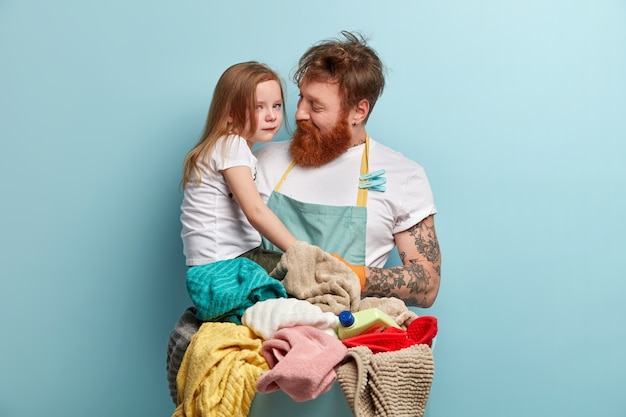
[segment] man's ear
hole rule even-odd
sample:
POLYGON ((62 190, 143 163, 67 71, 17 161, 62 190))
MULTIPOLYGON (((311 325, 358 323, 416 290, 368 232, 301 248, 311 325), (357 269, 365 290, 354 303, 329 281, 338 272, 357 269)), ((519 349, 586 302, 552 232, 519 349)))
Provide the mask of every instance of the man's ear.
POLYGON ((361 99, 358 103, 355 108, 355 112, 354 116, 353 123, 358 124, 362 123, 367 117, 369 113, 370 108, 369 101, 366 99, 361 99))

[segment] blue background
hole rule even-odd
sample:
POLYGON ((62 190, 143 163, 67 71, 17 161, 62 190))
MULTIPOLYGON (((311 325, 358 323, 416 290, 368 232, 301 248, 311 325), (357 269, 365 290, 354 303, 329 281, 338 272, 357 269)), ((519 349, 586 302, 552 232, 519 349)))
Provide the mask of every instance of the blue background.
POLYGON ((182 158, 199 137, 216 79, 232 63, 253 59, 264 61, 281 72, 288 82, 287 111, 294 114, 298 92, 288 78, 301 53, 316 41, 336 35, 341 29, 362 30, 389 68, 387 87, 368 124, 370 135, 421 163, 427 169, 439 210, 436 220, 443 256, 442 286, 436 305, 423 313, 438 316, 440 329, 436 353, 437 367, 429 404, 431 416, 626 416, 626 349, 624 257, 626 169, 626 1, 612 1, 344 1, 324 0, 306 4, 287 0, 261 2, 231 1, 30 1, 0 0, 0 331, 0 416, 170 416, 173 410, 166 382, 165 356, 168 333, 189 302, 184 285, 185 268, 179 232, 180 178, 182 158))

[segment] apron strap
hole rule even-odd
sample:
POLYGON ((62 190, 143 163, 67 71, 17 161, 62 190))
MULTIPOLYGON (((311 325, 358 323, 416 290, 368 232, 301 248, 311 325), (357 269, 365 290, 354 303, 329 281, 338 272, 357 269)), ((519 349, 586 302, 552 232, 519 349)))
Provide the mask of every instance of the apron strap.
MULTIPOLYGON (((369 170, 369 135, 366 134, 366 138, 365 145, 362 157, 361 165, 360 170, 360 176, 367 174, 369 170)), ((366 207, 367 203, 368 193, 368 188, 359 188, 357 196, 357 201, 356 205, 359 207, 366 207)))
MULTIPOLYGON (((369 148, 370 140, 369 135, 366 134, 366 138, 364 150, 362 155, 362 159, 360 169, 360 177, 368 173, 369 169, 368 160, 369 162, 369 148)), ((360 188, 358 189, 356 206, 361 207, 366 207, 367 203, 368 193, 368 188, 360 188)), ((297 162, 292 161, 285 171, 280 179, 274 188, 273 192, 278 192, 291 171, 295 166, 297 162)))
POLYGON ((297 163, 293 160, 285 171, 280 179, 274 188, 274 192, 279 192, 279 191, 287 177, 296 164, 297 163))

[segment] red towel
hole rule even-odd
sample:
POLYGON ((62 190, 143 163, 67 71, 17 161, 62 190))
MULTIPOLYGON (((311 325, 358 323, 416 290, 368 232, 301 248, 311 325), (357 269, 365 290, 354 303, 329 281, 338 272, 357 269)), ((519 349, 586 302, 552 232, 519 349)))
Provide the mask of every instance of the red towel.
POLYGON ((381 332, 369 333, 364 334, 343 340, 342 343, 349 348, 359 346, 367 346, 373 353, 388 352, 399 350, 417 344, 426 344, 432 348, 432 341, 438 332, 437 319, 432 316, 422 316, 413 320, 409 325, 406 331, 394 327, 390 327, 381 332))

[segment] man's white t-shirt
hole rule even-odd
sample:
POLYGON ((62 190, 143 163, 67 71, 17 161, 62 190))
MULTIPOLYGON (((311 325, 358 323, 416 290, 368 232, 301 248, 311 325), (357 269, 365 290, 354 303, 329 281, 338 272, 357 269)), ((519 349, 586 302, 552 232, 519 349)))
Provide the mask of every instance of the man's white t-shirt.
POLYGON ((257 161, 244 138, 234 135, 219 139, 208 163, 214 172, 209 171, 206 160, 198 164, 201 174, 201 183, 193 184, 196 178, 193 174, 191 180, 185 187, 181 211, 183 251, 186 257, 186 264, 190 266, 201 265, 221 260, 234 258, 249 250, 259 246, 261 242, 260 234, 249 222, 231 192, 220 171, 237 166, 246 166, 250 168, 254 179, 257 161))
MULTIPOLYGON (((423 167, 400 153, 370 139, 369 162, 369 172, 385 169, 386 191, 369 191, 367 205, 366 246, 366 266, 383 267, 395 245, 394 234, 404 231, 415 225, 430 215, 437 212, 430 185, 423 167)), ((349 149, 336 159, 321 167, 313 168, 303 168, 296 165, 287 177, 279 192, 301 202, 335 206, 356 206, 362 156, 365 144, 349 149)), ((257 186, 263 199, 267 202, 271 193, 292 160, 289 154, 289 141, 268 143, 255 150, 258 165, 257 186)))

